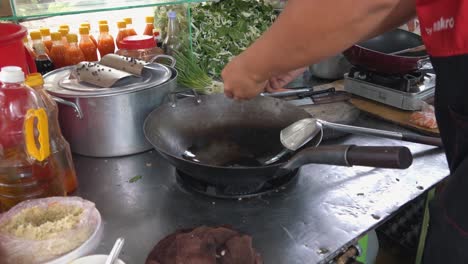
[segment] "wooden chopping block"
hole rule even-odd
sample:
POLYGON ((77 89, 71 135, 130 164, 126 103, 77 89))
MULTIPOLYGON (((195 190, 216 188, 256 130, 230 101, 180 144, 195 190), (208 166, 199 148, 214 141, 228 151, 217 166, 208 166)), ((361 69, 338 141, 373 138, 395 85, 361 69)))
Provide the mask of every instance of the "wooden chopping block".
MULTIPOLYGON (((407 111, 396 108, 377 102, 353 95, 353 97, 350 102, 357 108, 362 111, 372 116, 398 125, 409 129, 416 132, 430 136, 440 136, 439 129, 432 129, 418 126, 410 122, 410 117, 413 111, 407 111)), ((333 87, 337 90, 344 90, 344 80, 340 80, 327 84, 313 87, 318 90, 325 89, 333 87)))

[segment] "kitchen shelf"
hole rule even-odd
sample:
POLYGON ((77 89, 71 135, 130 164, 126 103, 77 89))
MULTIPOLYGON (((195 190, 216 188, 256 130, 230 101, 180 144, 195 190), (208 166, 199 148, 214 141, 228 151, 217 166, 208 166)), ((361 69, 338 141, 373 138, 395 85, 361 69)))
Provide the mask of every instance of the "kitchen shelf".
POLYGON ((37 18, 85 13, 109 11, 156 6, 193 3, 209 2, 206 0, 119 0, 115 1, 95 0, 12 0, 13 12, 15 15, 11 17, 0 18, 0 20, 25 20, 33 18, 37 18))

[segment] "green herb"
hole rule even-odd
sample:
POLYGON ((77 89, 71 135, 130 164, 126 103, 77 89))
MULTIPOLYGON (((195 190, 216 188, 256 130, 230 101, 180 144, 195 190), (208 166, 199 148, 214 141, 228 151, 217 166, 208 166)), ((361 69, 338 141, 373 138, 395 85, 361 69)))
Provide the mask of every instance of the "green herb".
POLYGON ((262 33, 266 31, 276 18, 276 14, 272 6, 261 1, 245 0, 223 0, 216 2, 196 5, 191 9, 192 19, 191 27, 192 29, 192 49, 197 61, 208 74, 214 77, 219 77, 222 70, 227 63, 235 56, 239 54, 243 51, 259 37, 262 33))
POLYGON ((142 180, 142 176, 140 175, 136 175, 138 176, 135 176, 128 180, 130 181, 127 182, 131 183, 134 183, 140 180, 141 178, 142 180))
POLYGON ((178 72, 178 83, 184 86, 195 90, 200 93, 206 94, 219 93, 223 92, 224 85, 220 82, 215 81, 207 74, 205 69, 200 66, 200 62, 193 56, 188 47, 183 47, 182 51, 175 52, 174 57, 176 60, 176 68, 178 72))

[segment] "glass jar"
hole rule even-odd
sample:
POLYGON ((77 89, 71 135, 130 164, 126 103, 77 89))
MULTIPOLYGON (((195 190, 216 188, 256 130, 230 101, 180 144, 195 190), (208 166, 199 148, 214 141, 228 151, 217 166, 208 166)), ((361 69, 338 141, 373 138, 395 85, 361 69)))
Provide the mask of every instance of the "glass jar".
POLYGON ((142 35, 137 35, 133 36, 129 36, 120 41, 120 49, 115 53, 120 55, 134 58, 146 61, 149 61, 158 55, 164 54, 163 50, 157 47, 154 37, 150 36, 142 35))

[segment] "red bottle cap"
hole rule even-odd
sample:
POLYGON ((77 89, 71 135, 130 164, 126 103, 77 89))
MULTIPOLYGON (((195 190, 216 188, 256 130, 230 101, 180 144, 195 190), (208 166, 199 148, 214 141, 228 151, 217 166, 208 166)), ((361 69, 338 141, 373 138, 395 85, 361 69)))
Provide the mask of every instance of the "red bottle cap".
POLYGON ((156 44, 154 40, 154 37, 150 36, 142 35, 133 35, 135 36, 130 36, 126 37, 122 40, 119 42, 121 49, 131 50, 142 49, 148 49, 156 47, 156 44))

